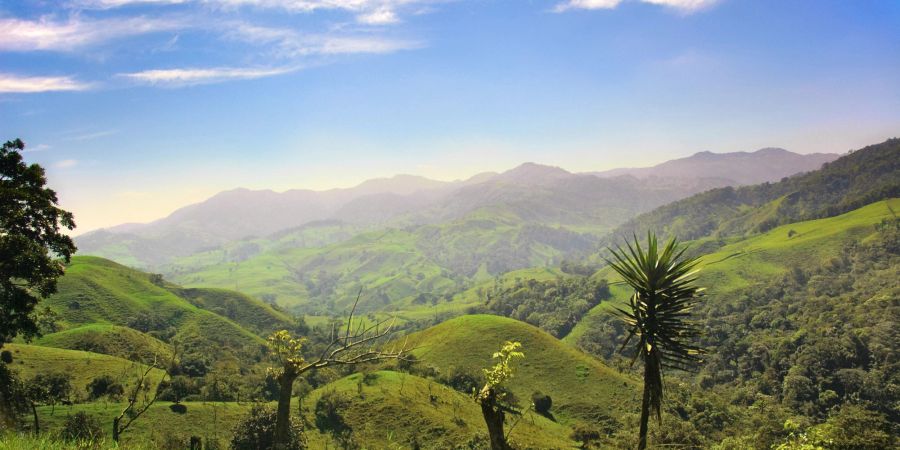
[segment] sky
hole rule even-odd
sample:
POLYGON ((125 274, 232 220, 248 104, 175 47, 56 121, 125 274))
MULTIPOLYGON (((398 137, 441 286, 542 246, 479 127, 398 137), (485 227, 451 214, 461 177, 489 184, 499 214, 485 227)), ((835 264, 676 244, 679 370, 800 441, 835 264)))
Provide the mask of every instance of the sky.
POLYGON ((28 145, 24 158, 47 167, 50 186, 59 192, 61 206, 74 212, 79 232, 127 222, 145 222, 165 216, 177 208, 232 188, 272 189, 348 187, 369 178, 411 173, 449 181, 484 171, 503 171, 528 160, 579 171, 650 165, 701 151, 728 152, 779 146, 799 153, 844 152, 900 135, 900 2, 891 0, 58 0, 0 0, 0 140, 22 138, 28 145))

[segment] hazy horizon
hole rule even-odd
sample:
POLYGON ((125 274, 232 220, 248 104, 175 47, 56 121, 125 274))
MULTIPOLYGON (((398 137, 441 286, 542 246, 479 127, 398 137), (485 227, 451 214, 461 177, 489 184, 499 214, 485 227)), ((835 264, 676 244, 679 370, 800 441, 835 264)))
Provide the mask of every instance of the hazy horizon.
POLYGON ((395 0, 327 1, 202 1, 80 0, 58 4, 29 2, 0 4, 0 139, 22 138, 29 146, 26 159, 44 165, 64 207, 74 211, 80 232, 127 222, 146 222, 235 186, 275 189, 347 187, 368 179, 406 173, 442 180, 460 179, 482 171, 502 171, 528 160, 581 172, 650 165, 702 151, 731 152, 778 146, 797 153, 842 153, 896 135, 900 118, 899 4, 895 2, 688 0, 549 0, 544 2, 395 0))

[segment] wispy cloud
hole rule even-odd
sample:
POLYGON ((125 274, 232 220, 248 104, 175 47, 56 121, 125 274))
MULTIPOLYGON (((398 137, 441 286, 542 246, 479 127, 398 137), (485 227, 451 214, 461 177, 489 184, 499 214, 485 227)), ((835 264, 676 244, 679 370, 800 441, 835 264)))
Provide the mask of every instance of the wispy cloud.
POLYGON ((61 169, 65 169, 73 167, 77 165, 78 165, 78 160, 72 159, 64 159, 66 160, 61 160, 55 163, 54 167, 61 169))
POLYGON ((24 20, 12 18, 0 18, 0 51, 70 51, 121 38, 159 32, 177 30, 187 25, 180 19, 136 17, 94 20, 74 16, 64 21, 59 21, 46 17, 35 20, 24 20))
POLYGON ((341 10, 353 14, 358 22, 371 25, 385 25, 399 22, 399 10, 414 5, 419 5, 438 2, 442 0, 82 0, 75 2, 79 7, 86 8, 109 9, 141 4, 167 4, 202 3, 210 6, 229 9, 241 7, 250 7, 282 10, 297 13, 309 13, 321 10, 341 10))
POLYGON ((0 93, 36 93, 58 91, 80 91, 89 89, 92 85, 75 80, 72 76, 21 76, 12 74, 0 73, 0 93))
POLYGON ((253 79, 285 74, 299 69, 298 67, 280 68, 184 68, 148 70, 139 72, 118 74, 124 77, 141 84, 175 87, 214 83, 232 80, 240 80, 253 79))
POLYGON ((87 141, 96 139, 116 134, 119 131, 115 130, 105 130, 94 132, 81 134, 69 137, 65 140, 69 141, 87 141))
POLYGON ((425 45, 420 41, 405 40, 369 35, 352 35, 302 34, 291 29, 263 27, 245 23, 235 23, 228 26, 228 36, 232 39, 258 44, 269 44, 275 46, 278 56, 291 58, 304 56, 354 54, 368 53, 373 54, 384 54, 399 51, 421 48, 425 45))
MULTIPOLYGON (((614 9, 626 0, 567 0, 555 6, 554 11, 558 12, 562 12, 579 9, 591 10, 604 9, 614 9)), ((720 0, 629 0, 664 6, 687 13, 693 12, 707 8, 717 3, 720 0)))

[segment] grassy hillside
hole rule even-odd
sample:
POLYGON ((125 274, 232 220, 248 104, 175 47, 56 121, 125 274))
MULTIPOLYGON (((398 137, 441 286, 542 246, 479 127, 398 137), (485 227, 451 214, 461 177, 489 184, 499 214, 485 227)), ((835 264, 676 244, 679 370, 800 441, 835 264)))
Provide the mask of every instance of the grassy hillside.
POLYGON ((609 241, 650 229, 660 234, 678 236, 682 239, 697 239, 708 236, 722 237, 744 235, 767 231, 780 225, 842 214, 879 200, 900 196, 900 139, 893 139, 855 151, 825 165, 819 170, 786 178, 778 182, 738 188, 726 188, 714 189, 661 207, 630 220, 610 235, 609 241))
POLYGON ((491 356, 505 340, 521 341, 526 357, 519 365, 514 381, 508 386, 514 394, 527 403, 536 390, 553 397, 553 413, 562 420, 612 418, 620 416, 623 411, 633 411, 639 406, 638 383, 606 366, 594 358, 566 345, 540 329, 527 324, 503 317, 486 315, 471 315, 456 318, 410 336, 409 342, 417 347, 414 353, 425 364, 433 366, 445 375, 458 369, 476 375, 491 364, 491 356))
MULTIPOLYGON (((137 373, 147 366, 120 358, 102 354, 80 351, 21 344, 5 344, 3 349, 13 352, 13 363, 8 366, 17 372, 22 379, 29 379, 38 374, 57 373, 64 373, 72 376, 72 384, 76 397, 84 397, 86 393, 86 387, 93 379, 102 375, 110 376, 125 386, 131 386, 137 373)), ((164 372, 154 369, 151 374, 151 380, 160 380, 164 372)))
MULTIPOLYGON (((875 232, 874 226, 886 219, 896 218, 900 212, 900 199, 894 198, 869 205, 839 216, 784 225, 747 238, 734 239, 714 252, 702 255, 698 283, 706 288, 710 302, 721 296, 727 296, 736 291, 783 275, 794 268, 807 268, 822 265, 838 255, 847 243, 863 240, 875 232)), ((625 301, 631 293, 623 284, 614 282, 620 278, 609 267, 600 270, 594 277, 612 280, 610 288, 614 301, 602 303, 593 309, 573 330, 564 340, 570 343, 576 343, 597 316, 610 313, 612 303, 625 301)), ((689 245, 700 247, 702 243, 689 243, 689 245)))
POLYGON ((73 328, 58 332, 45 335, 35 340, 34 344, 41 346, 75 350, 80 350, 115 356, 134 361, 151 361, 154 355, 166 360, 170 359, 172 355, 172 348, 167 344, 145 333, 123 326, 103 324, 91 324, 73 328))
POLYGON ((214 356, 230 355, 246 346, 257 346, 263 343, 262 338, 255 333, 287 324, 290 318, 265 304, 242 294, 219 290, 185 290, 165 282, 161 277, 131 269, 105 259, 94 257, 74 257, 59 282, 59 292, 42 302, 59 315, 62 332, 46 336, 44 344, 78 348, 78 343, 92 342, 91 349, 124 356, 136 348, 157 348, 160 341, 181 343, 180 352, 199 352, 214 356), (138 337, 132 332, 113 327, 126 327, 148 334, 153 337, 138 337))
MULTIPOLYGON (((122 435, 122 447, 127 448, 146 446, 150 448, 188 448, 189 436, 200 436, 206 443, 210 440, 218 442, 219 448, 227 448, 235 425, 249 410, 252 404, 246 403, 222 402, 181 402, 188 409, 183 415, 170 410, 171 402, 157 402, 122 435), (171 444, 177 441, 180 445, 171 444)), ((95 402, 62 407, 58 406, 51 413, 51 408, 45 407, 38 408, 39 417, 43 427, 53 433, 61 429, 67 417, 82 410, 98 420, 106 437, 109 438, 113 418, 119 414, 124 407, 125 403, 107 402, 95 402)))
POLYGON ((370 310, 388 310, 404 312, 426 311, 472 285, 489 280, 496 275, 528 267, 553 265, 566 255, 591 247, 600 230, 574 232, 563 227, 526 224, 501 210, 489 211, 485 209, 474 212, 465 218, 444 223, 367 232, 343 241, 322 247, 262 246, 267 248, 237 261, 218 249, 180 259, 164 270, 170 278, 186 286, 214 286, 237 290, 310 314, 318 315, 341 312, 360 289, 364 288, 362 306, 370 310))
MULTIPOLYGON (((403 373, 388 371, 378 371, 365 378, 363 374, 354 374, 316 390, 304 402, 312 409, 319 398, 325 393, 336 392, 350 402, 341 414, 352 429, 352 437, 365 448, 381 449, 396 448, 413 448, 415 443, 423 449, 445 449, 463 445, 477 435, 486 435, 486 428, 479 408, 472 397, 426 379, 403 373)), ((507 430, 511 429, 510 440, 523 448, 543 449, 574 448, 576 444, 568 438, 570 428, 530 412, 524 415, 515 427, 511 428, 517 417, 508 417, 507 430)), ((325 448, 331 441, 330 435, 317 433, 314 427, 309 433, 310 448, 325 448)), ((314 417, 308 412, 308 419, 314 423, 314 417)))

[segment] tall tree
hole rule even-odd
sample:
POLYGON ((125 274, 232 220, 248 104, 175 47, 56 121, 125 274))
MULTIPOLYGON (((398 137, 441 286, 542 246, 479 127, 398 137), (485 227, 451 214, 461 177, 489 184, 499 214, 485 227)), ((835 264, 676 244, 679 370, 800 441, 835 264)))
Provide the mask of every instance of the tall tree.
POLYGON ((663 394, 662 368, 689 370, 700 361, 699 356, 701 349, 693 344, 700 331, 698 325, 689 319, 691 309, 699 300, 702 289, 695 285, 698 259, 684 256, 686 247, 680 246, 674 237, 660 250, 655 234, 649 233, 646 251, 635 236, 633 242, 626 242, 627 252, 620 247, 611 251, 614 261, 606 261, 634 291, 629 301, 629 309, 616 308, 629 328, 629 333, 622 347, 626 347, 634 336, 638 337, 635 359, 641 357, 644 364, 644 381, 638 450, 644 450, 647 444, 648 419, 652 411, 661 422, 661 402, 663 394))
POLYGON ((318 355, 308 360, 303 354, 304 338, 293 338, 287 330, 278 331, 269 336, 267 341, 275 366, 269 369, 279 383, 279 394, 276 414, 275 445, 276 450, 287 448, 290 440, 290 403, 294 383, 298 377, 311 370, 338 365, 356 365, 386 359, 402 359, 409 351, 405 343, 397 347, 385 350, 377 346, 381 340, 394 332, 393 323, 388 324, 386 320, 367 326, 361 319, 354 327, 353 318, 360 296, 358 295, 343 330, 332 329, 330 340, 318 355))
POLYGON ((55 192, 45 186, 47 181, 43 167, 37 164, 26 165, 21 154, 26 146, 20 139, 5 142, 0 149, 0 347, 17 335, 33 336, 39 332, 32 313, 40 297, 44 297, 56 292, 56 281, 64 272, 64 264, 58 258, 68 262, 76 248, 71 238, 63 233, 62 228, 70 230, 75 228, 72 214, 58 207, 58 200, 55 192))
POLYGON ((488 429, 491 448, 493 450, 512 450, 504 433, 505 411, 510 409, 502 403, 506 394, 500 389, 502 384, 511 378, 514 372, 512 364, 515 359, 524 358, 524 353, 520 351, 521 343, 506 341, 499 351, 493 354, 493 358, 497 360, 496 364, 489 369, 483 369, 486 380, 485 385, 475 395, 475 400, 480 406, 488 429))

